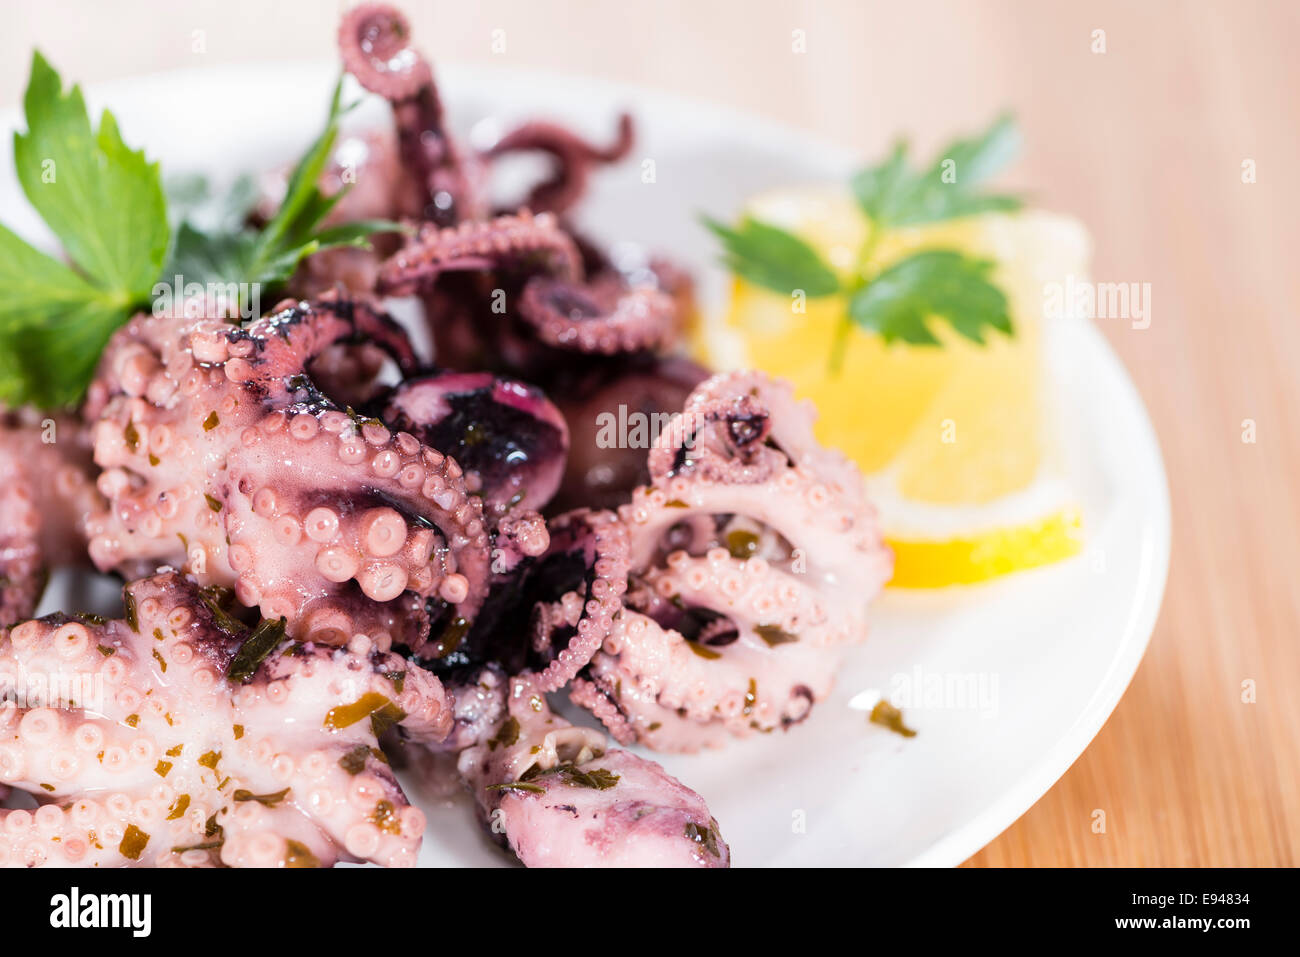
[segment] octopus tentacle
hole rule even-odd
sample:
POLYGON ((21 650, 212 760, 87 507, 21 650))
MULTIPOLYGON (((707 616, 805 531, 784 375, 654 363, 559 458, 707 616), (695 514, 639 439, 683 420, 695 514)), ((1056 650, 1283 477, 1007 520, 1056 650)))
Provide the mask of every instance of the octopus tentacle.
POLYGON ((729 867, 730 853, 703 799, 655 764, 621 749, 607 750, 603 734, 571 725, 552 713, 533 682, 523 676, 510 681, 505 717, 494 736, 462 751, 458 761, 459 770, 493 833, 527 866, 616 866, 729 867))
POLYGON ((443 109, 430 66, 423 56, 409 45, 411 30, 402 12, 386 4, 364 3, 345 13, 338 30, 338 41, 345 68, 368 90, 390 100, 395 115, 401 161, 413 180, 422 185, 426 201, 423 218, 443 226, 483 214, 474 176, 446 128, 443 109))
POLYGON ((535 688, 544 693, 562 688, 590 661, 614 625, 627 584, 629 546, 626 527, 611 513, 580 510, 559 517, 551 523, 551 546, 535 571, 534 594, 545 588, 552 593, 565 589, 556 600, 533 604, 531 628, 531 663, 537 671, 530 680, 535 688))
POLYGON ((577 204, 586 191, 592 167, 597 164, 610 164, 623 159, 631 150, 635 138, 631 114, 624 113, 619 116, 616 138, 608 147, 597 147, 557 124, 536 121, 527 123, 505 134, 481 155, 486 159, 495 160, 506 154, 520 152, 544 152, 554 160, 554 169, 550 175, 532 188, 523 204, 538 212, 564 213, 577 204))
POLYGON ((50 616, 0 632, 0 678, 9 687, 0 715, 0 780, 50 802, 33 811, 0 811, 0 862, 11 864, 105 866, 140 865, 317 866, 341 860, 367 860, 388 865, 413 865, 424 827, 423 814, 407 802, 376 744, 379 733, 395 722, 418 739, 441 739, 451 728, 451 709, 439 681, 358 636, 344 650, 308 644, 275 653, 284 635, 264 625, 251 632, 178 574, 168 571, 126 586, 126 619, 109 621, 50 616), (36 675, 51 676, 40 690, 31 683, 36 675))
POLYGON ((540 276, 530 279, 524 286, 519 305, 519 315, 532 326, 538 339, 548 346, 592 354, 610 355, 656 349, 666 346, 676 336, 679 319, 677 304, 671 295, 650 284, 630 286, 618 273, 606 272, 586 284, 540 276))
POLYGON ((385 343, 401 366, 410 367, 414 357, 396 325, 367 304, 336 297, 314 304, 296 304, 241 329, 216 320, 137 318, 113 336, 91 393, 96 461, 104 468, 98 485, 108 504, 89 519, 90 555, 98 567, 142 575, 161 562, 182 566, 202 583, 234 588, 240 600, 269 618, 286 617, 292 635, 341 644, 358 632, 417 648, 425 639, 429 618, 418 605, 431 597, 454 607, 456 616, 471 620, 487 595, 490 541, 479 501, 470 495, 458 463, 407 434, 341 409, 317 388, 306 368, 321 351, 353 338, 385 343))
POLYGON ((467 270, 480 271, 503 268, 542 268, 566 279, 581 276, 581 256, 571 237, 559 227, 555 218, 549 214, 534 215, 526 209, 482 222, 463 222, 456 227, 423 226, 413 240, 381 265, 377 283, 379 292, 390 295, 406 295, 430 284, 444 273, 467 270))
POLYGON ((860 491, 861 477, 815 443, 810 412, 794 403, 790 385, 752 372, 713 377, 694 391, 681 414, 662 432, 650 457, 650 479, 618 513, 629 529, 631 582, 624 609, 580 678, 574 700, 597 715, 623 741, 635 740, 664 750, 689 750, 722 744, 729 736, 786 727, 805 718, 812 704, 829 693, 841 647, 864 637, 866 604, 888 577, 891 563, 873 512, 860 491))

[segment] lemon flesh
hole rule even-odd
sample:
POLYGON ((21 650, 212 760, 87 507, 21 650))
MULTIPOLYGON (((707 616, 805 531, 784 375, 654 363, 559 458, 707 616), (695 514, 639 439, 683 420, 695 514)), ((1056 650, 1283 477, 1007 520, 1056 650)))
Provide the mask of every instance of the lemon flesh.
MULTIPOLYGON (((800 301, 736 280, 728 313, 700 329, 700 350, 712 365, 729 368, 751 365, 793 380, 799 393, 817 403, 819 440, 843 450, 862 467, 896 558, 895 587, 934 587, 979 581, 1075 555, 1082 545, 1080 512, 1060 474, 1045 391, 1042 335, 1044 283, 1086 273, 1087 235, 1071 220, 1039 212, 995 214, 891 232, 876 245, 876 269, 922 249, 957 249, 995 262, 992 279, 1007 295, 1015 334, 1010 337, 989 328, 983 346, 957 335, 941 318, 929 324, 941 346, 887 343, 878 335, 852 326, 844 340, 841 364, 834 372, 830 362, 848 307, 843 296, 800 301)), ((831 187, 785 190, 756 197, 745 212, 801 236, 844 278, 851 277, 868 227, 846 189, 831 187)))

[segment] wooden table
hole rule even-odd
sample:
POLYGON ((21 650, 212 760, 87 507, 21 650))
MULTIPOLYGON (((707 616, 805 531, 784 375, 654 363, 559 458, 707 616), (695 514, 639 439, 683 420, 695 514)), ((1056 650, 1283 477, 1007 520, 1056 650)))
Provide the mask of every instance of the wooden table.
MULTIPOLYGON (((1160 433, 1173 495, 1174 554, 1164 608, 1147 656, 1120 707, 1084 755, 1036 806, 969 862, 978 865, 1296 865, 1300 860, 1300 591, 1297 585, 1300 465, 1300 226, 1300 144, 1296 97, 1300 90, 1300 5, 1284 2, 924 2, 890 3, 672 0, 657 5, 512 0, 487 4, 416 4, 415 33, 433 56, 580 72, 692 94, 771 116, 876 156, 899 131, 925 150, 1010 106, 1029 137, 1027 153, 1012 179, 1044 205, 1084 219, 1096 239, 1096 279, 1152 283, 1153 322, 1143 331, 1113 321, 1103 329, 1132 373, 1160 433), (1106 834, 1092 833, 1092 812, 1106 810, 1106 834), (794 30, 804 30, 807 53, 791 52, 794 30), (1242 163, 1256 163, 1257 183, 1242 183, 1242 163), (505 53, 492 53, 493 30, 504 30, 505 53), (1254 421, 1256 442, 1242 442, 1244 420, 1254 421), (1254 681, 1255 702, 1241 700, 1246 681, 1254 681), (1104 30, 1105 52, 1093 52, 1096 30, 1104 30)), ((0 104, 18 100, 32 44, 85 80, 242 59, 328 56, 335 26, 332 5, 304 0, 201 3, 28 3, 7 14, 0 54, 0 104)))

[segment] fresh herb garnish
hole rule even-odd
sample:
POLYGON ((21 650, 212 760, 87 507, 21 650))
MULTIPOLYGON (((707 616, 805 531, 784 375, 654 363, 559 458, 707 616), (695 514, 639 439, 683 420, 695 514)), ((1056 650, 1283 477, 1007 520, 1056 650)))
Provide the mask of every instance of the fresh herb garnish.
MULTIPOLYGON (((24 101, 26 132, 14 135, 14 158, 17 176, 30 203, 62 245, 68 263, 40 251, 0 224, 0 406, 34 405, 48 410, 73 404, 83 395, 110 335, 134 313, 149 308, 158 282, 244 284, 240 289, 268 297, 291 276, 304 256, 336 246, 366 246, 369 235, 403 228, 387 221, 362 221, 322 227, 345 191, 326 197, 317 185, 337 137, 342 108, 336 86, 325 128, 293 170, 281 208, 262 230, 227 222, 205 231, 183 219, 174 230, 159 166, 124 144, 113 114, 105 110, 95 130, 78 86, 64 92, 62 77, 39 53, 34 53, 24 101)), ((180 199, 181 208, 194 197, 180 199)))
POLYGON ((233 801, 240 802, 255 801, 267 807, 274 807, 284 800, 290 792, 290 787, 277 792, 259 795, 245 789, 236 789, 233 794, 233 801))
POLYGON ((833 294, 840 290, 840 281, 834 272, 805 241, 783 230, 746 216, 736 230, 706 217, 704 222, 723 242, 725 250, 724 262, 732 272, 752 283, 773 290, 788 293, 797 288, 810 297, 819 297, 833 294))
POLYGON ((485 789, 490 791, 505 790, 515 790, 527 793, 540 794, 544 794, 546 789, 540 786, 522 781, 511 782, 488 785, 485 789))
POLYGON ((789 295, 799 291, 808 298, 844 295, 848 305, 833 345, 829 368, 837 373, 853 325, 877 334, 887 343, 898 341, 931 347, 941 343, 928 325, 935 316, 944 319, 958 335, 984 345, 988 327, 1010 336, 1013 332, 1006 295, 990 280, 993 263, 953 249, 921 250, 892 262, 879 262, 879 241, 889 230, 948 220, 991 211, 1015 211, 1022 203, 1017 196, 979 192, 979 187, 1011 159, 1019 148, 1020 136, 1013 120, 1004 115, 980 136, 953 141, 930 165, 919 172, 908 169, 906 144, 899 142, 884 163, 861 170, 851 180, 852 191, 869 228, 850 276, 841 277, 802 239, 780 228, 747 217, 734 229, 706 217, 703 222, 723 241, 725 265, 738 276, 758 286, 789 295))
POLYGON ((0 225, 0 402, 10 405, 32 403, 45 407, 67 406, 79 398, 111 333, 148 297, 167 253, 170 236, 159 169, 123 143, 114 116, 105 110, 96 131, 92 126, 79 86, 65 92, 59 75, 40 53, 34 53, 23 105, 27 132, 14 134, 14 158, 17 176, 28 199, 63 246, 71 266, 39 251, 0 225))
POLYGON ((615 787, 620 779, 619 775, 615 774, 604 768, 596 768, 589 771, 585 771, 573 765, 564 765, 557 769, 569 782, 573 786, 599 790, 605 790, 615 787))
POLYGON ((685 825, 684 834, 687 839, 702 847, 712 856, 716 858, 720 856, 718 835, 716 829, 716 822, 711 820, 709 825, 701 825, 694 822, 689 822, 685 825))
POLYGON ((275 216, 260 230, 249 229, 240 224, 233 228, 203 231, 186 219, 178 229, 175 247, 164 276, 182 275, 187 283, 239 281, 273 287, 288 279, 302 259, 323 249, 342 246, 366 247, 374 233, 398 231, 405 227, 386 220, 362 220, 321 228, 323 223, 345 193, 344 189, 326 197, 318 185, 339 133, 339 120, 351 107, 341 105, 341 80, 333 90, 326 126, 291 173, 284 198, 275 216))
POLYGON ((347 752, 339 759, 338 764, 350 775, 355 776, 364 770, 372 752, 369 746, 363 744, 359 744, 347 752))
POLYGON ((760 625, 755 626, 754 630, 768 646, 773 647, 782 644, 795 642, 799 640, 798 636, 786 631, 777 625, 760 625))
POLYGON ((497 746, 508 747, 513 746, 518 740, 520 732, 520 726, 517 720, 512 716, 507 718, 501 725, 493 738, 488 741, 489 750, 495 750, 497 746))

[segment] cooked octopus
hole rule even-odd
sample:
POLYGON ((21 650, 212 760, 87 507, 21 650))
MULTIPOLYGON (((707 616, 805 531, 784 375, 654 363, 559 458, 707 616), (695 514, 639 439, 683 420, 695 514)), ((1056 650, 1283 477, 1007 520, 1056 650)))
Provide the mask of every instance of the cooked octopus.
MULTIPOLYGON (((864 638, 867 606, 891 566, 856 468, 812 438, 812 416, 785 384, 755 372, 715 376, 681 354, 694 294, 687 272, 657 256, 612 254, 575 229, 571 216, 599 168, 628 157, 636 136, 630 116, 619 116, 609 143, 591 143, 549 121, 529 121, 476 150, 453 137, 433 73, 398 10, 366 2, 344 14, 337 38, 345 70, 392 106, 392 127, 344 135, 319 188, 338 199, 330 223, 382 218, 405 221, 410 232, 308 257, 286 287, 294 296, 248 324, 199 299, 168 315, 137 315, 112 336, 77 415, 9 411, 0 423, 0 802, 0 863, 30 866, 326 866, 347 860, 410 866, 420 850, 426 820, 404 795, 385 754, 396 746, 454 764, 489 834, 527 866, 729 866, 731 852, 703 798, 650 761, 551 710, 565 694, 621 744, 682 752, 799 724, 830 690, 843 648, 864 638), (124 580, 121 617, 60 613, 32 619, 49 570, 82 563, 124 580), (492 195, 493 165, 519 151, 546 156, 549 171, 508 208, 492 195), (422 304, 434 353, 422 353, 382 299, 405 295, 422 304), (631 415, 665 426, 635 441, 601 432, 631 415), (35 809, 13 806, 9 789, 25 792, 35 809)), ((274 173, 249 225, 265 222, 278 202, 274 173)))

